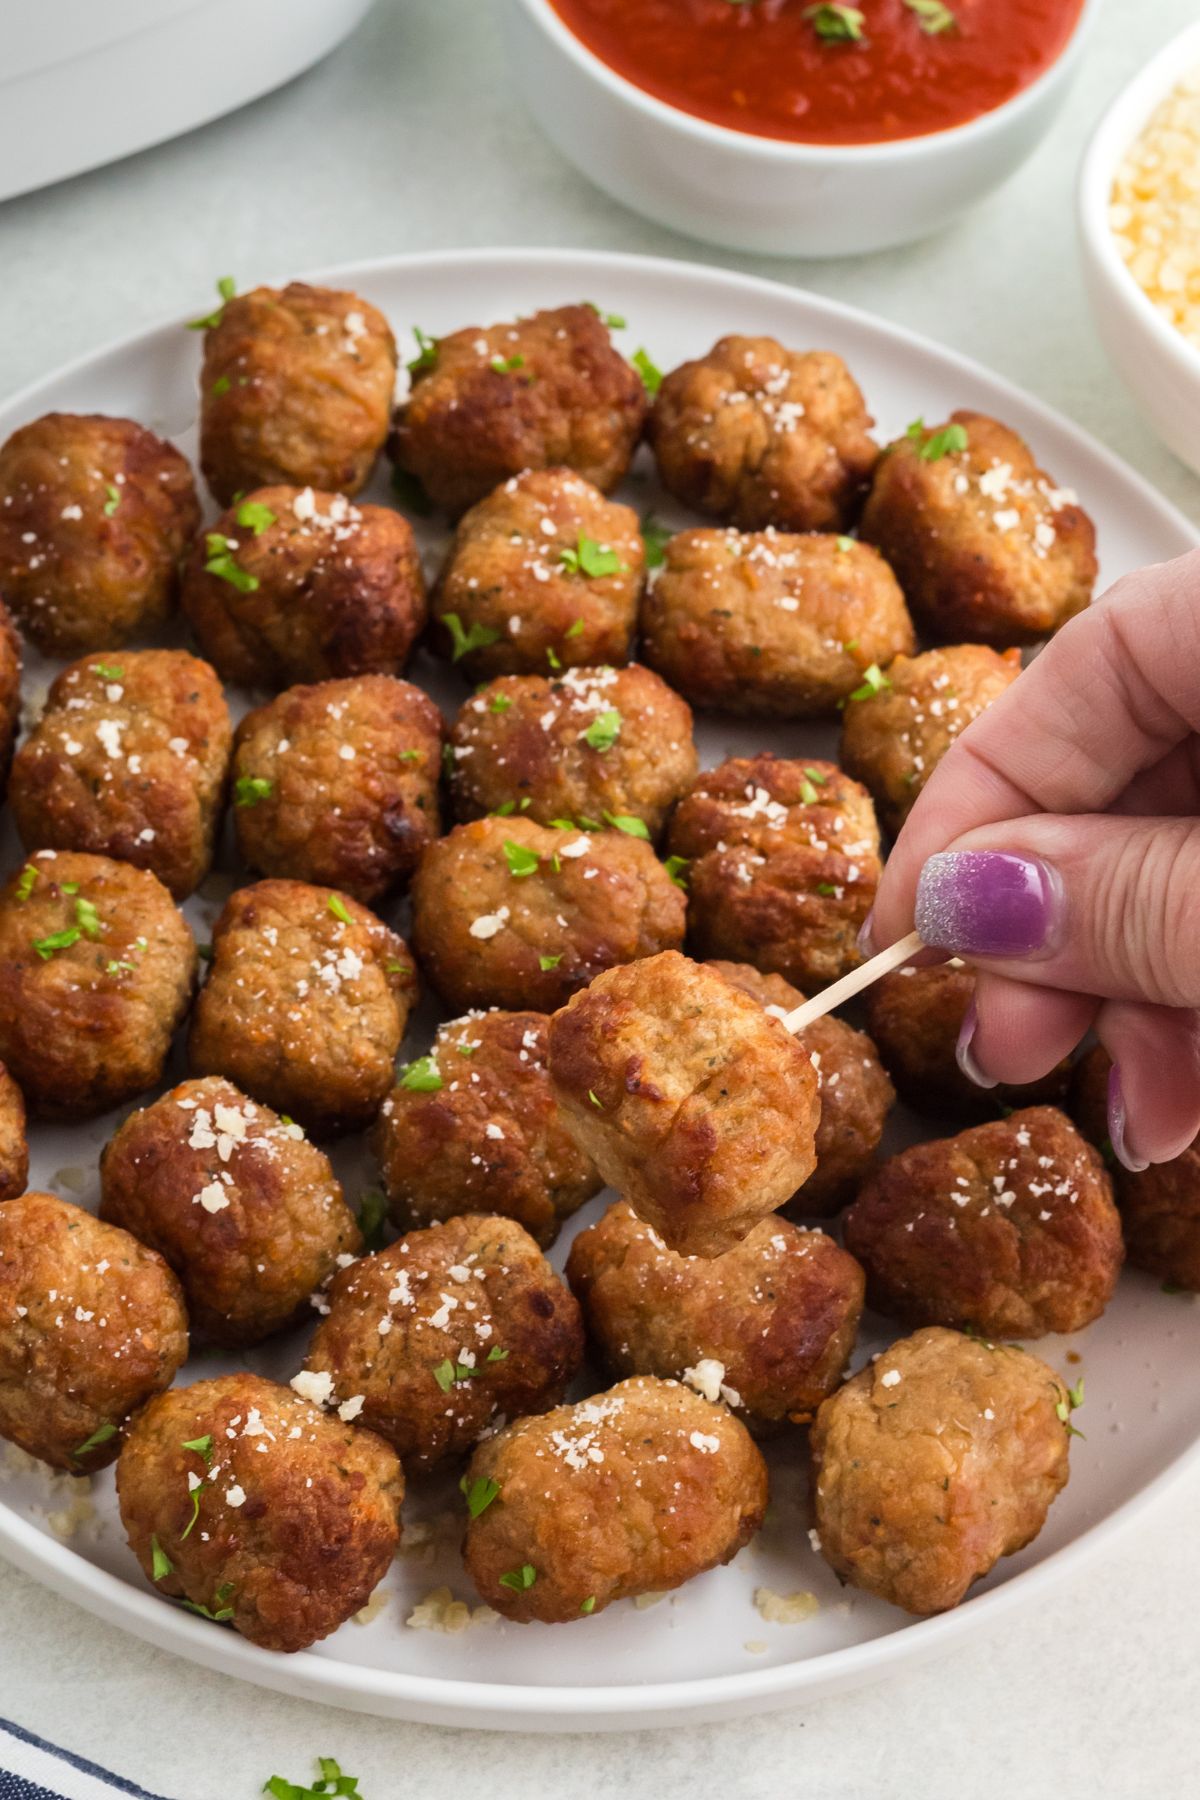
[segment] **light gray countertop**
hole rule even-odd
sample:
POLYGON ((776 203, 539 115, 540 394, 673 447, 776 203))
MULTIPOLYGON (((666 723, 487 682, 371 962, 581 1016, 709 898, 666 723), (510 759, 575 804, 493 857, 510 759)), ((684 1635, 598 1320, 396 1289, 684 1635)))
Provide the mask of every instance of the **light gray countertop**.
MULTIPOLYGON (((107 170, 0 206, 0 394, 116 336, 204 303, 218 272, 245 280, 396 252, 500 243, 621 249, 727 263, 850 301, 977 357, 1090 428, 1200 523, 1200 483, 1156 443, 1110 372, 1087 315, 1074 246, 1072 185, 1083 141, 1107 99, 1157 45, 1195 17, 1195 0, 1108 0, 1072 100, 1034 162, 957 229, 923 244, 864 260, 807 264, 726 257, 663 231, 610 202, 559 159, 512 103, 490 9, 479 0, 381 0, 357 35, 320 69, 238 115, 107 170)), ((810 1794, 816 1799, 1085 1800, 1192 1792, 1197 1744, 1200 1477, 1191 1477, 1085 1572, 944 1661, 882 1686, 743 1723, 607 1737, 509 1738, 388 1723, 246 1689, 145 1647, 5 1569, 0 1606, 0 1714, 175 1800, 250 1800, 270 1773, 308 1781, 315 1755, 333 1755, 360 1778, 363 1800, 448 1794, 536 1800, 563 1789, 588 1796, 810 1794)))

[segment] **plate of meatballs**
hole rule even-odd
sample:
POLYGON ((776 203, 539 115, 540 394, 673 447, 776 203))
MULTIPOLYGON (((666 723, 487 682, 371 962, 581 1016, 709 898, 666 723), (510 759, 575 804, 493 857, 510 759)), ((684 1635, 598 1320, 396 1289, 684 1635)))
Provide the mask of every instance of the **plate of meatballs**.
POLYGON ((168 1650, 254 1682, 388 1715, 500 1728, 614 1726, 727 1716, 880 1676, 948 1646, 1076 1564, 1198 1452, 1200 1400, 1184 1373, 1200 1352, 1200 1149, 1138 1175, 1113 1166, 1099 1050, 1021 1091, 973 1087, 953 1054, 974 976, 958 962, 894 970, 848 1008, 792 1031, 790 1014, 852 968, 884 854, 937 761, 1048 637, 1124 570, 1192 547, 1194 531, 1129 470, 1041 404, 939 347, 812 295, 686 264, 551 251, 404 257, 274 286, 221 277, 213 308, 83 360, 0 408, 0 1551, 53 1587, 168 1650))

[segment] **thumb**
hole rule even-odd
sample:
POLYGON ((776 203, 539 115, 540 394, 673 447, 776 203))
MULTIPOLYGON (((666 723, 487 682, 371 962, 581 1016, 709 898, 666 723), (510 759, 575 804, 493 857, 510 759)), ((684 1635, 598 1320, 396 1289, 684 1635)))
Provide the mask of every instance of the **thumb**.
POLYGON ((1171 1007, 1200 1007, 1200 821, 1101 815, 1071 817, 1039 815, 972 830, 923 864, 917 888, 913 923, 926 944, 1024 982, 1116 1000, 1143 1000, 1171 1007))

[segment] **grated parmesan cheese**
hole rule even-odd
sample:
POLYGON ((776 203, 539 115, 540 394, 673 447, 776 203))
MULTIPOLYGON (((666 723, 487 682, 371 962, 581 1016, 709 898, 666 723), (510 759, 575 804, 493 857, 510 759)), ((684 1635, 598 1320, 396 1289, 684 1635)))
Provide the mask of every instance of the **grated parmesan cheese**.
POLYGON ((1116 170, 1107 217, 1114 241, 1135 280, 1159 312, 1192 343, 1200 348, 1200 71, 1198 67, 1183 78, 1158 106, 1116 170))

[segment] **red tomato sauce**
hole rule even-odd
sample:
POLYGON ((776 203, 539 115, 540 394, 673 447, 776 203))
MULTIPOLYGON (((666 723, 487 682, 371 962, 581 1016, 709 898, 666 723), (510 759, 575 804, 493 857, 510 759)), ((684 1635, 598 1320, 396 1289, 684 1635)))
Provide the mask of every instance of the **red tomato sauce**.
MULTIPOLYGON (((847 42, 821 36, 808 0, 550 0, 554 8, 576 37, 616 73, 668 104, 728 128, 774 138, 825 144, 867 143, 918 136, 958 126, 1000 105, 1028 86, 1058 58, 1078 21, 1084 0, 945 0, 954 22, 937 30, 926 29, 940 16, 927 0, 857 0, 862 38, 847 42)), ((822 16, 845 9, 820 8, 822 16)))

